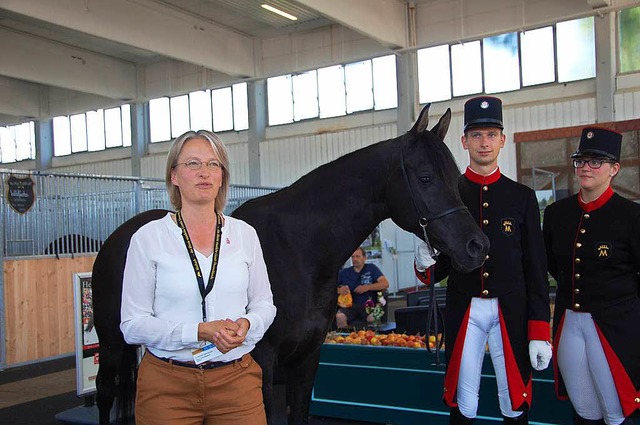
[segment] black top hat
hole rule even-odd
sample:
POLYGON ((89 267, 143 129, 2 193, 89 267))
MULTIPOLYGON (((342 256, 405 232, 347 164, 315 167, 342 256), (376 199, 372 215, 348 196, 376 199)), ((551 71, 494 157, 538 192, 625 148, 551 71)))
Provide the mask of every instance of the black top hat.
POLYGON ((503 129, 502 112, 502 101, 498 98, 490 96, 481 96, 470 99, 465 103, 464 110, 464 131, 474 127, 490 127, 503 129))
POLYGON ((602 156, 619 162, 621 150, 622 134, 608 129, 593 127, 583 128, 578 150, 571 156, 572 158, 584 156, 602 156))

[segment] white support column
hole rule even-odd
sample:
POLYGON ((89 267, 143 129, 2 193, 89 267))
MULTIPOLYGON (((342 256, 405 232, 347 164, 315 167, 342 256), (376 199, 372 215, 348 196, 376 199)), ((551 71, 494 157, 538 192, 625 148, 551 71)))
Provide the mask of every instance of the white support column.
POLYGON ((397 121, 398 135, 403 134, 410 129, 416 118, 418 108, 417 85, 416 81, 417 77, 417 65, 416 52, 412 51, 407 51, 396 56, 397 82, 398 103, 397 112, 397 121))
POLYGON ((616 69, 617 46, 615 34, 615 26, 616 11, 606 13, 602 16, 595 15, 594 20, 596 52, 596 112, 597 122, 609 122, 615 120, 614 101, 616 69))
POLYGON ((267 113, 266 80, 258 80, 248 84, 249 129, 248 132, 248 154, 249 176, 249 182, 251 186, 261 186, 260 148, 260 143, 266 138, 266 129, 268 118, 267 113))
POLYGON ((35 122, 35 134, 36 156, 35 162, 37 170, 42 171, 50 170, 52 166, 53 148, 53 122, 51 118, 35 122))
POLYGON ((137 177, 142 177, 142 172, 141 161, 143 156, 147 153, 150 140, 149 117, 149 113, 148 102, 143 103, 137 103, 131 104, 130 112, 131 118, 132 145, 131 148, 131 175, 137 177))

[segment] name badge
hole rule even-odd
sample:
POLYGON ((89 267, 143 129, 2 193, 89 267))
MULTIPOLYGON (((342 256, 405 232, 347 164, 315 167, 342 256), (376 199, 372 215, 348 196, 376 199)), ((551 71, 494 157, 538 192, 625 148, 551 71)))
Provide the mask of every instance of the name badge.
POLYGON ((207 343, 207 344, 197 349, 192 351, 192 355, 195 363, 198 364, 208 361, 222 354, 216 347, 213 343, 207 343))

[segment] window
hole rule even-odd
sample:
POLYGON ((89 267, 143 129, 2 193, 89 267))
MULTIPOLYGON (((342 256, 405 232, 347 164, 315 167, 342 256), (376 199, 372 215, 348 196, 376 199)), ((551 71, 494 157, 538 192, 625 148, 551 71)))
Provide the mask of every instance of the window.
POLYGON ((214 132, 219 132, 233 130, 233 112, 232 87, 226 87, 221 89, 212 90, 211 94, 212 98, 212 106, 213 126, 214 132))
POLYGON ((291 82, 291 75, 275 77, 267 79, 268 112, 269 118, 269 125, 275 125, 289 123, 293 122, 293 96, 291 82))
POLYGON ((79 152, 98 151, 113 147, 131 146, 131 128, 130 105, 124 105, 119 107, 87 112, 70 116, 54 117, 53 124, 54 156, 61 156, 79 152))
POLYGON ((150 138, 152 143, 164 141, 171 139, 171 128, 169 98, 165 97, 161 98, 153 99, 149 101, 150 129, 150 138))
POLYGON ((553 31, 552 26, 528 31, 520 34, 522 57, 522 76, 523 86, 528 86, 551 82, 555 82, 555 65, 553 39, 553 31))
POLYGON ((364 110, 373 109, 372 71, 371 66, 371 61, 365 61, 352 63, 345 66, 345 76, 346 98, 347 113, 364 110))
POLYGON ((212 105, 210 99, 210 90, 203 90, 190 93, 189 96, 190 120, 190 127, 195 131, 202 129, 212 131, 212 105))
POLYGON ((297 121, 305 119, 314 118, 318 117, 319 113, 318 108, 318 89, 317 74, 315 70, 292 76, 293 92, 294 120, 297 121))
POLYGON ((105 128, 103 110, 99 110, 97 111, 90 111, 86 113, 87 121, 88 147, 89 151, 98 151, 106 149, 105 128))
POLYGON ((518 40, 517 33, 509 33, 483 39, 483 61, 485 93, 496 93, 520 89, 520 72, 518 48, 518 40))
POLYGON ((72 154, 71 143, 71 136, 69 118, 68 116, 53 117, 54 150, 54 156, 60 156, 72 154))
POLYGON ((87 133, 86 114, 82 114, 74 115, 70 117, 70 132, 71 152, 81 152, 87 150, 87 133))
POLYGON ((595 67, 595 44, 594 21, 592 16, 587 18, 574 20, 556 24, 558 75, 558 82, 564 82, 592 78, 596 76, 595 67))
POLYGON ((346 115, 346 101, 344 79, 344 69, 342 65, 318 69, 317 73, 319 93, 319 114, 320 118, 325 118, 346 115))
POLYGON ((188 95, 179 96, 170 98, 170 107, 171 129, 171 137, 174 138, 190 130, 189 102, 188 95))
POLYGON ((248 90, 247 83, 240 83, 232 85, 233 97, 233 109, 234 129, 237 131, 246 130, 249 128, 248 115, 248 90))
POLYGON ((122 127, 121 108, 112 108, 104 110, 105 134, 105 142, 107 148, 112 147, 122 146, 122 127))
POLYGON ((233 130, 239 131, 248 129, 248 99, 246 83, 239 83, 232 86, 211 90, 207 89, 195 91, 188 94, 169 98, 165 97, 149 100, 151 136, 151 143, 167 141, 180 135, 190 130, 196 131, 201 129, 218 132, 233 130))
POLYGON ((418 69, 419 103, 426 103, 447 100, 451 98, 451 78, 449 45, 444 45, 418 50, 418 69))
POLYGON ((627 72, 640 71, 640 6, 622 10, 619 14, 619 50, 620 72, 627 72))
POLYGON ((11 163, 23 160, 35 159, 35 122, 28 122, 12 126, 0 127, 0 159, 2 163, 11 163))
POLYGON ((453 96, 460 96, 479 93, 482 92, 482 79, 481 64, 480 41, 475 41, 462 44, 451 45, 451 60, 453 87, 453 96))
POLYGON ((388 56, 372 59, 373 76, 374 109, 379 110, 388 109, 397 107, 397 90, 396 67, 396 62, 394 54, 388 56))
POLYGON ((132 143, 131 126, 131 108, 129 104, 121 106, 122 135, 122 146, 130 147, 132 143))
POLYGON ((389 55, 369 60, 328 67, 293 75, 274 77, 267 80, 268 93, 269 125, 288 123, 314 118, 329 118, 365 110, 381 110, 397 107, 397 84, 395 55, 389 55))

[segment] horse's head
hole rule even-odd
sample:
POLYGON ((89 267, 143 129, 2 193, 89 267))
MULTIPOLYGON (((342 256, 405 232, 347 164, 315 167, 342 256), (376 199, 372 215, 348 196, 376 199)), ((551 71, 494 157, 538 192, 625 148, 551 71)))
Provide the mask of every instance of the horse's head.
POLYGON ((449 108, 430 132, 427 128, 429 104, 422 111, 412 129, 397 140, 397 153, 394 158, 391 172, 393 176, 389 181, 387 197, 390 216, 399 226, 424 240, 425 230, 430 243, 436 248, 450 257, 455 269, 465 272, 471 271, 483 263, 489 247, 488 239, 475 222, 461 200, 458 190, 458 180, 460 172, 450 151, 443 141, 450 123, 451 113, 449 108))

